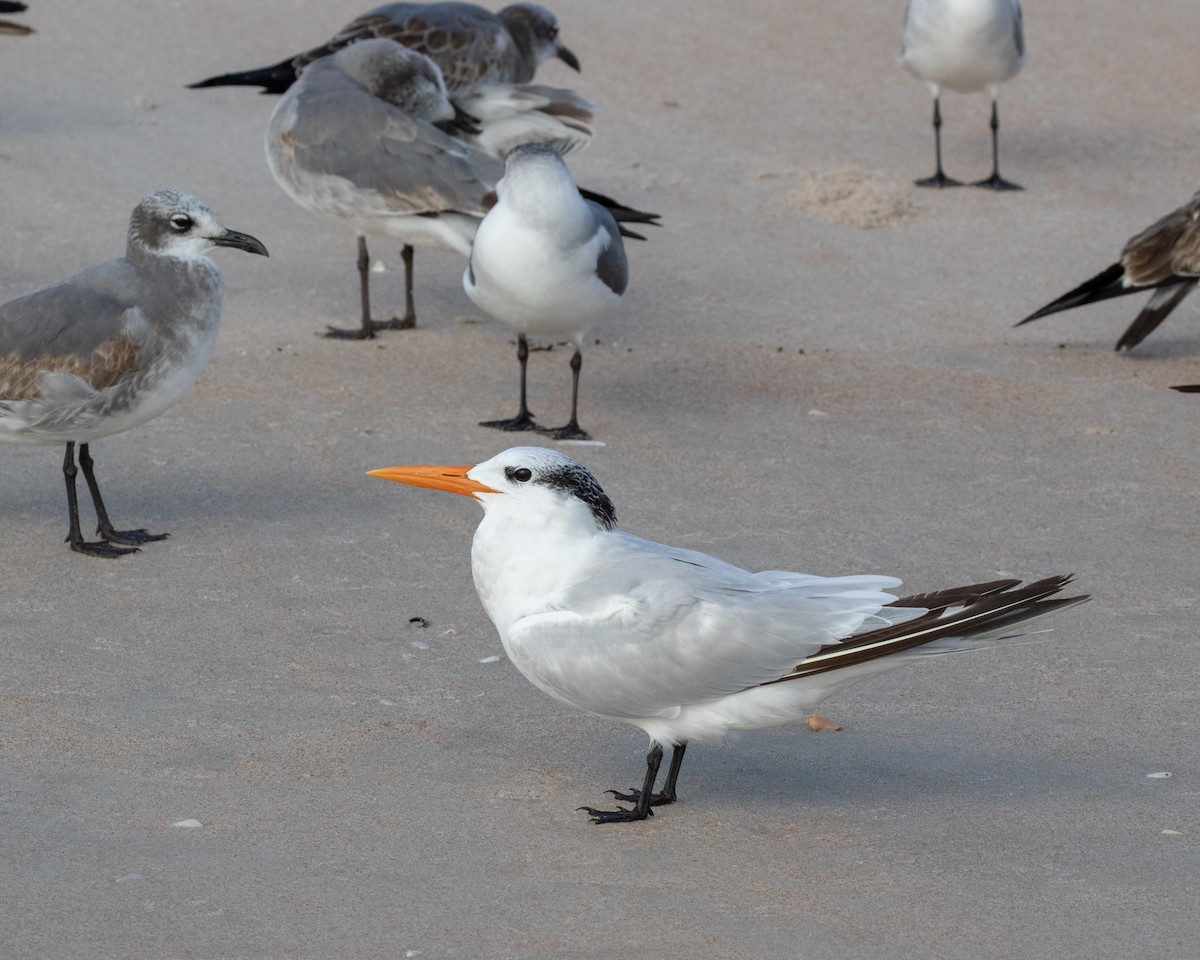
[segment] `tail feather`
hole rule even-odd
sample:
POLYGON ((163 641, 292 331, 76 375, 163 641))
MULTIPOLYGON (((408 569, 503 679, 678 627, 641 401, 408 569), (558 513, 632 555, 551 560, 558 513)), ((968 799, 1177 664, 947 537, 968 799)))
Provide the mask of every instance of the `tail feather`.
MULTIPOLYGON (((1086 601, 1088 596, 1054 597, 1074 579, 1069 575, 1048 578, 1023 586, 1017 581, 1007 580, 905 598, 889 606, 900 607, 934 605, 913 619, 856 635, 823 647, 799 663, 793 671, 767 685, 843 669, 930 645, 940 640, 990 640, 1010 639, 1030 632, 1014 628, 1056 611, 1086 601)), ((921 652, 951 652, 944 645, 921 652)), ((969 642, 959 649, 970 649, 969 642)))
POLYGON ((1166 318, 1188 295, 1195 287, 1198 282, 1194 279, 1175 283, 1157 289, 1145 307, 1117 342, 1115 350, 1130 349, 1137 345, 1159 326, 1166 318))
POLYGON ((297 72, 290 58, 271 66, 216 76, 187 85, 189 89, 198 89, 211 87, 232 85, 261 86, 263 94, 282 94, 296 81, 297 72))

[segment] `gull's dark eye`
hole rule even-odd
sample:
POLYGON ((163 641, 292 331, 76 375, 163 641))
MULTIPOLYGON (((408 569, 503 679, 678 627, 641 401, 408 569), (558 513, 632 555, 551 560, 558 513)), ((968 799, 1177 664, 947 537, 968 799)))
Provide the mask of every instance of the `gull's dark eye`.
POLYGON ((508 471, 509 477, 518 482, 525 483, 532 479, 533 474, 531 470, 527 468, 518 468, 508 471))
POLYGON ((171 217, 170 221, 172 228, 178 232, 184 232, 188 230, 193 226, 194 222, 191 217, 183 214, 176 214, 171 217))

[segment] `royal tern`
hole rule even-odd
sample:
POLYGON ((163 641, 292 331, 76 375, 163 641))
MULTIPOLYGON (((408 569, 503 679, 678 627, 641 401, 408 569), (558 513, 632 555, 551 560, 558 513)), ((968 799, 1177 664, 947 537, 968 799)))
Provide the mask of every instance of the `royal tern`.
POLYGON ((933 126, 935 134, 936 173, 931 177, 916 181, 917 185, 935 187, 958 186, 960 182, 946 176, 942 168, 940 95, 943 89, 966 93, 987 90, 991 97, 991 117, 993 168, 991 176, 972 185, 1000 190, 1020 190, 1019 186, 1000 177, 998 165, 998 87, 1021 70, 1025 57, 1021 8, 1018 0, 910 0, 905 13, 900 61, 913 75, 929 84, 933 97, 933 126))
POLYGON ((645 540, 617 529, 614 506, 588 469, 558 451, 518 446, 475 466, 400 466, 371 471, 372 476, 472 497, 485 510, 472 545, 472 570, 477 591, 511 661, 537 688, 581 710, 642 728, 652 740, 642 789, 613 795, 633 805, 608 811, 582 807, 597 823, 645 819, 653 806, 673 802, 683 754, 690 740, 801 720, 833 692, 921 656, 961 651, 1027 634, 1023 623, 1085 600, 1086 596, 1056 597, 1071 577, 1054 577, 1024 586, 1018 580, 1003 580, 899 599, 890 593, 901 581, 885 576, 824 577, 779 571, 752 573, 702 553, 645 540), (674 748, 663 791, 652 792, 666 745, 674 748))
POLYGON ((571 336, 576 346, 570 362, 573 383, 570 421, 561 428, 540 430, 558 439, 587 439, 589 435, 578 426, 577 411, 582 338, 589 325, 618 309, 628 282, 627 263, 619 227, 608 209, 582 196, 560 154, 543 142, 519 145, 507 154, 504 177, 495 185, 497 200, 480 224, 463 278, 464 290, 477 305, 517 331, 520 374, 520 407, 513 419, 485 422, 480 425, 508 431, 537 429, 526 402, 527 335, 547 337, 571 336))
POLYGON ((1019 322, 1018 326, 1051 314, 1095 302, 1148 290, 1154 291, 1150 300, 1117 342, 1116 351, 1132 349, 1160 325, 1197 285, 1200 274, 1200 191, 1184 205, 1168 214, 1125 243, 1119 260, 1094 277, 1019 322))
POLYGON ((264 244, 247 234, 227 229, 199 199, 177 190, 162 190, 144 197, 131 214, 125 257, 96 265, 59 283, 0 306, 0 443, 66 444, 64 465, 69 511, 69 541, 73 550, 98 557, 114 557, 135 551, 139 545, 168 536, 139 530, 115 531, 107 515, 94 474, 89 442, 133 428, 159 415, 191 390, 214 349, 220 321, 224 285, 217 265, 206 256, 213 246, 231 247, 266 256, 264 244), (100 542, 85 542, 81 534, 75 487, 75 444, 80 444, 79 461, 96 509, 100 542))
POLYGON ((559 27, 553 13, 536 3, 513 4, 493 13, 475 4, 455 2, 386 4, 358 16, 325 43, 269 67, 217 76, 189 85, 192 89, 228 85, 262 86, 262 93, 282 93, 294 83, 302 67, 353 43, 370 38, 386 38, 423 53, 435 60, 451 93, 463 93, 486 83, 528 83, 542 63, 555 57, 577 72, 581 67, 574 53, 558 39, 559 27))

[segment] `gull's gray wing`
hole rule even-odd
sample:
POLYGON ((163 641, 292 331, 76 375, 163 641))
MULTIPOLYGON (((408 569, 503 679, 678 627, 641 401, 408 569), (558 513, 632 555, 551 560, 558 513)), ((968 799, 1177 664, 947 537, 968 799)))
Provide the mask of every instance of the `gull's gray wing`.
POLYGON ((628 271, 627 260, 617 223, 610 212, 598 203, 584 199, 593 216, 597 230, 607 235, 607 242, 598 254, 595 274, 610 290, 619 295, 624 294, 628 281, 628 271))
POLYGON ((362 89, 326 59, 310 65, 280 103, 271 119, 270 139, 274 149, 285 151, 298 169, 310 177, 336 177, 346 180, 358 190, 375 192, 386 208, 403 214, 452 211, 483 216, 483 200, 503 174, 503 163, 467 146, 426 121, 416 119, 362 89))
POLYGON ((135 270, 124 260, 113 260, 93 267, 67 280, 0 306, 0 400, 32 399, 39 395, 38 378, 41 373, 64 373, 80 377, 98 390, 111 385, 136 368, 140 339, 141 313, 135 305, 139 283, 135 270))

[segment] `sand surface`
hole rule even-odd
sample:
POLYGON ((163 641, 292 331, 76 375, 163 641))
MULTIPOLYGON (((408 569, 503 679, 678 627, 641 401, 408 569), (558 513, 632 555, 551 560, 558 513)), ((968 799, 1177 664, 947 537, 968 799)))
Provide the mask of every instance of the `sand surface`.
MULTIPOLYGON (((1126 240, 1200 187, 1196 79, 1200 5, 1182 0, 1037 2, 1026 7, 1030 63, 1002 93, 1002 171, 1026 192, 918 191, 910 182, 933 171, 928 93, 896 64, 902 2, 554 2, 583 74, 550 63, 538 78, 575 87, 602 106, 599 136, 571 165, 581 182, 664 216, 648 243, 629 245, 632 279, 623 315, 595 331, 585 355, 581 420, 606 446, 574 449, 615 499, 623 527, 759 569, 899 574, 914 592, 990 578, 1073 572, 1094 601, 1059 618, 1051 641, 923 664, 850 689, 824 705, 844 729, 815 735, 799 724, 690 750, 678 804, 639 826, 596 828, 574 809, 641 778, 645 743, 640 732, 573 712, 536 691, 506 661, 470 584, 468 546, 479 511, 465 500, 368 479, 364 470, 403 462, 476 463, 510 444, 475 422, 512 413, 517 385, 513 338, 465 298, 457 255, 417 252, 419 329, 366 343, 330 343, 315 332, 357 316, 352 233, 297 209, 269 178, 260 140, 273 101, 245 89, 184 90, 186 81, 272 62, 323 39, 363 8, 356 0, 115 0, 93 5, 36 0, 30 37, 0 37, 0 303, 121 252, 129 210, 150 189, 182 186, 270 247, 270 260, 218 251, 228 287, 221 342, 195 393, 149 425, 94 446, 113 519, 173 534, 136 556, 108 563, 69 553, 58 448, 0 448, 0 956, 31 958, 878 958, 1191 958, 1200 939, 1197 585, 1200 400, 1167 387, 1200 380, 1200 297, 1129 356, 1111 349, 1143 298, 1122 299, 1013 330, 1012 323, 1112 262, 1126 240)), ((990 167, 986 96, 947 96, 944 106, 947 172, 974 180, 990 167)), ((568 351, 532 354, 531 407, 551 424, 567 417, 568 351)), ((398 250, 377 241, 379 312, 400 305, 398 250)))

